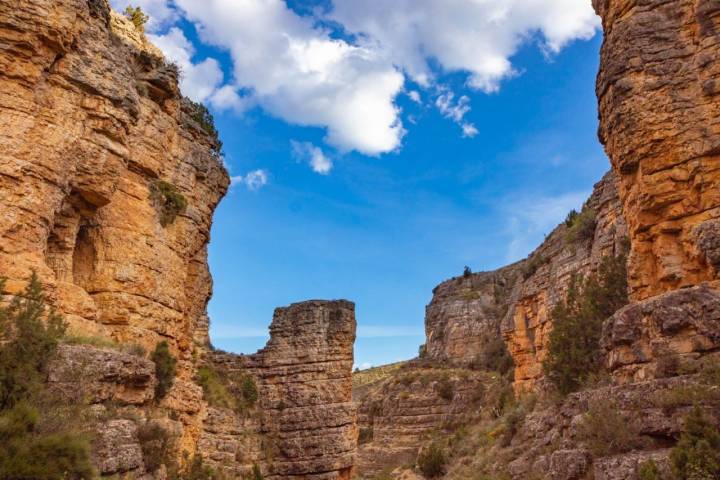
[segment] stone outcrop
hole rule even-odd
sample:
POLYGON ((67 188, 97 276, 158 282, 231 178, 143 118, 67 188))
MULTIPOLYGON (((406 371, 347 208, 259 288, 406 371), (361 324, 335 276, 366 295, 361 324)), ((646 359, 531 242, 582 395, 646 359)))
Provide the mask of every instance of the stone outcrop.
POLYGON ((519 390, 533 389, 543 377, 542 365, 552 324, 549 314, 556 303, 564 298, 571 274, 589 275, 596 270, 605 255, 618 255, 623 251, 627 233, 617 192, 614 173, 608 173, 595 187, 585 206, 595 212, 595 228, 591 238, 572 241, 566 239, 568 227, 564 224, 557 227, 527 259, 493 272, 476 273, 451 279, 439 285, 433 292, 433 298, 426 310, 426 351, 430 359, 468 364, 480 354, 488 342, 500 335, 504 337, 515 364, 515 387, 519 390))
POLYGON ((226 409, 210 408, 199 449, 210 462, 230 473, 240 474, 249 472, 254 464, 261 465, 267 479, 297 478, 349 480, 353 476, 357 435, 356 410, 352 400, 352 380, 353 348, 356 327, 353 303, 346 301, 320 301, 314 300, 276 309, 270 329, 271 338, 266 346, 254 355, 242 356, 217 352, 210 354, 209 359, 219 372, 248 372, 256 379, 258 390, 257 416, 251 417, 226 409))
POLYGON ((461 276, 442 283, 433 290, 432 300, 426 308, 425 323, 426 336, 425 353, 429 358, 464 363, 473 362, 482 351, 486 343, 499 335, 501 321, 507 312, 510 305, 510 293, 523 271, 523 263, 520 262, 493 272, 485 272, 461 276))
POLYGON ((249 370, 258 377, 260 405, 263 412, 262 430, 275 453, 268 467, 268 478, 338 479, 348 480, 352 477, 357 436, 356 415, 352 399, 352 380, 353 350, 356 328, 353 303, 346 301, 307 301, 276 310, 270 328, 271 339, 265 347, 250 358, 249 370))
POLYGON ((720 66, 716 60, 720 52, 720 7, 715 0, 594 0, 595 9, 602 18, 605 35, 597 84, 600 119, 599 136, 618 175, 620 196, 629 228, 632 247, 629 266, 632 298, 639 300, 679 288, 718 279, 720 196, 717 185, 720 180, 720 66))

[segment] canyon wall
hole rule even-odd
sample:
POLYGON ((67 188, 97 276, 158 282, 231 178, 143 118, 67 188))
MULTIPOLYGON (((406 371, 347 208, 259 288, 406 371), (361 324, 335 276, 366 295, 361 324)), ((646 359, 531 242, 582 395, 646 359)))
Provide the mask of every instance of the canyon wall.
POLYGON ((720 4, 711 0, 638 1, 634 0, 595 0, 594 5, 602 19, 605 35, 597 84, 600 118, 599 135, 618 177, 620 197, 629 228, 631 247, 629 263, 630 296, 637 302, 616 313, 605 325, 603 342, 608 354, 608 364, 616 381, 624 383, 658 377, 666 365, 687 362, 720 349, 718 330, 720 242, 720 67, 716 60, 720 52, 720 4))
POLYGON ((79 394, 78 401, 87 401, 98 422, 95 463, 102 475, 142 476, 151 469, 143 455, 139 431, 147 424, 159 424, 177 440, 177 455, 201 453, 236 479, 257 465, 269 478, 348 479, 353 470, 356 430, 350 389, 355 323, 351 302, 311 302, 277 310, 268 346, 255 356, 236 356, 213 351, 209 343, 206 306, 213 288, 206 257, 213 212, 230 185, 220 155, 220 142, 202 107, 180 96, 177 71, 128 19, 111 10, 106 0, 0 0, 0 276, 7 278, 4 294, 19 294, 35 270, 52 305, 65 317, 75 345, 63 345, 48 374, 48 385, 63 395, 79 394), (212 405, 197 378, 202 365, 217 364, 222 378, 238 368, 251 377, 258 388, 257 404, 242 414, 212 405), (179 363, 172 387, 164 398, 156 398, 154 364, 145 357, 163 340, 179 363))
POLYGON ((717 187, 720 176, 720 66, 716 60, 720 52, 720 6, 715 0, 594 0, 594 5, 603 22, 605 36, 601 54, 601 66, 597 82, 600 119, 599 136, 618 175, 620 197, 628 224, 632 248, 629 262, 631 294, 635 300, 642 300, 658 294, 707 281, 716 281, 720 265, 720 192, 717 187))
POLYGON ((488 343, 499 336, 503 336, 515 363, 515 386, 518 391, 532 389, 543 377, 542 362, 545 358, 549 332, 553 325, 549 316, 554 305, 564 297, 571 275, 575 273, 587 275, 595 271, 605 255, 620 255, 625 245, 627 233, 617 192, 615 175, 609 172, 595 187, 585 206, 594 212, 594 226, 586 238, 568 239, 568 226, 562 224, 552 231, 541 245, 525 260, 492 272, 476 273, 451 279, 441 284, 434 290, 432 300, 426 310, 427 356, 432 359, 468 365, 480 354, 488 343))

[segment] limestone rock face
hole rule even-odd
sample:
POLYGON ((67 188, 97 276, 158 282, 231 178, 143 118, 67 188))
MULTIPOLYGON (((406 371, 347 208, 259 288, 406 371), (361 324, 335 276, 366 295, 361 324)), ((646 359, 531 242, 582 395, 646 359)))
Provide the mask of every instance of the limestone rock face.
MULTIPOLYGON (((217 143, 193 119, 189 105, 180 97, 176 72, 125 18, 112 12, 105 0, 1 0, 0 5, 0 169, 0 267, 11 294, 18 291, 34 269, 38 273, 53 303, 69 322, 72 333, 110 337, 121 343, 137 343, 150 352, 160 340, 167 340, 178 359, 180 380, 190 381, 194 373, 193 350, 202 351, 207 343, 206 305, 212 288, 206 260, 212 214, 230 182, 217 154, 217 143), (162 226, 150 192, 157 181, 172 183, 187 201, 188 207, 170 225, 162 226)), ((199 431, 199 415, 187 416, 183 443, 191 452, 199 431)), ((181 401, 199 401, 199 396, 181 401)))
POLYGON ((306 479, 331 479, 348 480, 352 477, 357 437, 356 414, 352 398, 352 381, 353 347, 356 329, 353 303, 346 301, 310 301, 276 309, 270 329, 271 338, 266 347, 250 358, 249 370, 258 377, 260 407, 264 413, 261 429, 275 453, 268 467, 268 478, 285 478, 299 476, 306 479))
POLYGON ((716 60, 720 54, 720 7, 715 0, 594 0, 595 9, 602 18, 605 35, 597 84, 600 119, 599 136, 618 175, 620 194, 631 237, 630 284, 633 298, 640 300, 681 287, 716 280, 718 276, 718 219, 720 215, 720 192, 717 187, 720 176, 720 66, 716 60))
POLYGON ((518 263, 493 272, 486 272, 459 277, 443 282, 434 289, 432 301, 426 308, 425 324, 426 336, 426 353, 430 358, 465 363, 472 362, 482 351, 486 343, 499 335, 501 320, 507 311, 510 301, 509 294, 522 271, 522 263, 518 263))
POLYGON ((432 359, 468 364, 485 348, 488 341, 502 334, 515 363, 515 389, 520 390, 532 389, 543 379, 542 362, 545 358, 549 332, 552 327, 550 313, 555 304, 564 298, 571 275, 575 273, 587 275, 595 271, 605 255, 618 255, 623 249, 627 232, 617 191, 615 174, 609 172, 596 186, 586 205, 595 212, 596 225, 591 239, 569 242, 566 238, 567 226, 559 225, 527 259, 493 272, 485 272, 451 279, 439 285, 433 292, 433 298, 426 310, 427 355, 432 359))
POLYGON ((720 348, 720 291, 704 285, 673 291, 627 306, 614 314, 604 325, 603 344, 608 353, 608 366, 618 382, 623 383, 676 374, 676 371, 665 371, 684 362, 695 360, 701 355, 713 352, 720 348))

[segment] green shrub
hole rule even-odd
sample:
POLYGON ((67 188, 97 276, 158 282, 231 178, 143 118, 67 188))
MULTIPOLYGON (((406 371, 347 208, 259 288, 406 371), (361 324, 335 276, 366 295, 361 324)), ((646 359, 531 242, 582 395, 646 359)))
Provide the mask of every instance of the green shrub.
POLYGON ((419 346, 418 351, 418 357, 422 359, 423 358, 425 358, 427 353, 426 344, 423 344, 419 346))
MULTIPOLYGON (((33 272, 28 285, 22 295, 14 298, 8 306, 0 309, 0 340, 6 342, 0 350, 0 410, 11 408, 19 401, 36 394, 43 386, 45 367, 55 353, 60 340, 65 335, 66 325, 61 316, 46 306, 44 294, 36 274, 33 272)), ((0 291, 4 286, 4 280, 0 285, 0 291)))
POLYGON ((221 154, 222 146, 222 142, 220 141, 218 132, 216 128, 213 116, 206 106, 201 103, 194 102, 189 99, 185 99, 188 107, 188 113, 191 119, 206 133, 210 136, 214 144, 213 147, 213 153, 218 156, 221 154))
POLYGON ((465 266, 463 272, 463 277, 467 278, 471 276, 472 275, 472 271, 470 267, 469 266, 465 266))
POLYGON ((417 461, 418 467, 424 476, 428 478, 435 478, 444 474, 447 461, 446 455, 443 449, 438 444, 434 443, 422 449, 417 461))
POLYGON ((530 257, 525 264, 522 269, 522 274, 524 279, 526 280, 536 273, 538 269, 545 265, 549 263, 549 258, 543 255, 539 254, 535 254, 530 257))
POLYGON ((258 399, 258 391, 256 383, 253 377, 249 374, 245 374, 242 379, 241 385, 241 389, 242 397, 246 405, 250 407, 254 406, 258 399))
POLYGON ((599 400, 592 403, 588 411, 585 415, 579 429, 579 437, 596 456, 604 456, 626 452, 639 446, 638 437, 631 424, 619 410, 614 402, 607 400, 599 400))
POLYGON ((179 191, 175 185, 165 181, 157 180, 150 185, 150 197, 158 212, 161 226, 166 227, 173 223, 178 216, 186 210, 187 206, 187 200, 179 191))
POLYGON ((175 459, 176 449, 175 440, 168 431, 156 422, 149 421, 138 427, 138 439, 143 453, 143 457, 146 468, 151 472, 155 472, 163 465, 172 470, 177 470, 175 459))
POLYGON ((590 240, 594 237, 597 221, 596 216, 596 212, 592 209, 586 206, 585 205, 580 213, 575 212, 575 216, 571 214, 575 211, 571 211, 565 222, 567 229, 565 235, 565 241, 569 244, 590 240))
MULTIPOLYGON (((0 307, 0 479, 26 479, 53 480, 61 478, 75 480, 95 478, 95 474, 91 466, 89 441, 84 435, 74 430, 68 415, 62 415, 67 408, 58 397, 47 396, 44 383, 47 366, 55 354, 59 342, 65 334, 66 326, 62 318, 46 306, 44 293, 37 277, 34 272, 24 292, 12 300, 8 306, 0 307)), ((4 286, 4 281, 0 279, 0 293, 4 286)))
POLYGON ((187 459, 184 468, 179 471, 175 479, 170 480, 223 480, 225 477, 213 468, 206 464, 204 462, 202 455, 197 454, 191 460, 187 459))
POLYGON ((662 480, 661 473, 656 463, 652 458, 641 464, 638 469, 637 474, 639 480, 662 480))
POLYGON ((176 373, 176 366, 177 362, 170 352, 167 341, 162 341, 157 344, 155 349, 151 356, 151 360, 155 363, 155 369, 157 381, 155 392, 156 399, 161 399, 165 397, 173 385, 176 373))
POLYGON ((673 473, 678 480, 720 479, 720 433, 715 425, 708 420, 699 407, 695 406, 685 419, 684 428, 678 443, 671 452, 670 456, 673 473))
POLYGON ((564 222, 565 226, 569 228, 572 227, 579 214, 575 209, 572 209, 567 215, 565 220, 564 222))
POLYGON ((435 390, 438 396, 443 399, 447 401, 451 401, 454 396, 454 386, 449 376, 445 375, 437 382, 435 386, 435 390))
POLYGON ((513 359, 508 350, 505 342, 499 335, 486 340, 482 351, 475 358, 471 365, 475 369, 493 371, 505 375, 513 369, 514 365, 513 359))
POLYGON ((563 395, 578 389, 594 375, 601 371, 603 358, 599 341, 604 320, 620 308, 628 303, 626 259, 623 254, 616 257, 604 257, 596 274, 584 279, 578 275, 572 275, 565 300, 559 303, 551 312, 551 316, 553 328, 549 336, 548 355, 543 366, 548 377, 563 395))
POLYGON ((197 377, 198 384, 202 387, 205 400, 212 406, 224 408, 236 409, 237 405, 234 397, 229 392, 226 386, 216 371, 208 367, 203 367, 198 370, 197 377))
POLYGON ((145 25, 149 19, 148 15, 145 14, 140 7, 127 6, 124 13, 127 18, 131 20, 137 30, 144 33, 145 25))

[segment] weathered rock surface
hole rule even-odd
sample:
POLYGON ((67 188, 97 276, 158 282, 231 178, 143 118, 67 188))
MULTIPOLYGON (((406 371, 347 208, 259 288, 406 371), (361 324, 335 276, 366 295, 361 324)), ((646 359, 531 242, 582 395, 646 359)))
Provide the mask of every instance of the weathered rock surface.
POLYGON ((57 356, 49 366, 48 382, 51 389, 64 397, 92 404, 107 402, 139 406, 148 404, 155 397, 155 366, 152 361, 130 354, 109 349, 83 345, 60 345, 57 356))
POLYGON ((603 344, 608 353, 608 366, 617 382, 625 383, 678 373, 666 370, 720 349, 720 291, 705 285, 673 291, 625 307, 612 316, 604 325, 603 344))
POLYGON ((478 402, 482 395, 484 386, 487 382, 487 374, 461 369, 450 369, 434 368, 410 361, 389 377, 366 386, 355 397, 359 410, 358 420, 362 441, 358 448, 358 471, 361 478, 373 478, 389 468, 414 462, 420 448, 431 433, 438 430, 455 428, 466 423, 476 412, 478 402))
MULTIPOLYGON (((0 129, 0 263, 11 293, 18 291, 33 269, 39 274, 51 299, 75 333, 111 337, 120 343, 136 343, 151 351, 160 340, 168 340, 173 354, 179 357, 180 377, 187 381, 193 377, 192 352, 205 347, 207 335, 196 345, 196 330, 207 324, 205 309, 211 285, 206 259, 212 213, 229 185, 228 176, 216 153, 216 142, 192 120, 186 103, 180 98, 176 72, 125 18, 111 12, 106 0, 4 0, 0 2, 0 129), (174 184, 189 204, 170 226, 162 227, 150 196, 153 183, 160 180, 174 184)), ((184 417, 183 446, 192 452, 199 433, 199 415, 184 417)), ((200 400, 196 398, 177 398, 180 403, 200 400)))
POLYGON ((347 480, 352 478, 357 437, 356 413, 352 398, 352 380, 353 348, 356 328, 353 303, 345 301, 309 301, 277 309, 270 327, 271 338, 266 347, 250 358, 249 369, 258 377, 260 406, 264 413, 261 429, 275 453, 268 467, 268 478, 340 479, 347 480))
POLYGON ((720 7, 715 0, 594 0, 595 9, 602 17, 605 36, 597 85, 600 119, 599 136, 618 175, 620 194, 631 237, 630 282, 633 298, 640 300, 678 288, 718 279, 718 236, 717 223, 720 216, 720 192, 717 187, 720 176, 720 65, 715 60, 720 54, 720 7))

